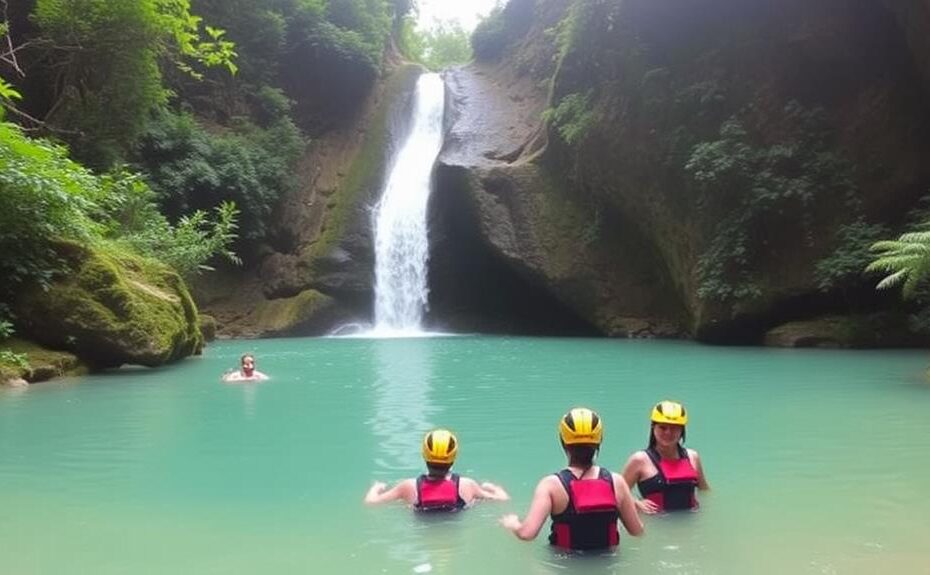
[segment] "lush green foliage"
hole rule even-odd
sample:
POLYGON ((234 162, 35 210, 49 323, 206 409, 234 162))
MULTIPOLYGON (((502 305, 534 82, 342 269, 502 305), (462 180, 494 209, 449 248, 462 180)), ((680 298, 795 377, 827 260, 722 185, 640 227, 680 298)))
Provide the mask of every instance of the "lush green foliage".
MULTIPOLYGON (((0 349, 0 374, 7 372, 13 372, 31 369, 27 356, 21 353, 17 353, 9 349, 0 349)), ((0 318, 0 343, 9 338, 15 333, 11 322, 0 318)))
POLYGON ((399 47, 407 59, 421 63, 429 69, 436 71, 452 66, 466 63, 471 60, 472 52, 468 34, 458 23, 453 21, 439 24, 425 30, 417 30, 413 18, 406 18, 403 24, 398 41, 399 47))
POLYGON ((871 246, 876 257, 867 267, 865 271, 885 274, 884 278, 877 284, 877 289, 886 289, 901 286, 903 298, 912 298, 930 277, 930 219, 917 226, 911 231, 900 236, 895 240, 878 241, 871 246))
POLYGON ((21 98, 21 94, 2 78, 0 78, 0 106, 13 100, 21 98))
POLYGON ((240 223, 241 237, 249 241, 260 241, 266 237, 272 211, 280 195, 295 185, 293 166, 303 149, 303 142, 296 127, 286 116, 280 117, 265 129, 245 122, 231 131, 220 133, 209 133, 190 115, 164 112, 153 121, 142 139, 137 155, 138 165, 145 173, 165 214, 174 221, 181 221, 184 216, 196 210, 212 210, 226 202, 234 202, 248 217, 240 223))
MULTIPOLYGON (((338 29, 332 31, 333 37, 337 39, 337 45, 343 44, 342 48, 363 53, 369 60, 375 69, 380 69, 380 61, 391 27, 390 15, 383 0, 327 0, 327 23, 338 29)), ((329 26, 323 26, 324 31, 329 26)))
POLYGON ((721 125, 718 139, 701 143, 694 147, 685 167, 692 177, 699 192, 696 202, 698 208, 719 216, 708 247, 699 262, 700 295, 705 298, 723 300, 757 297, 761 292, 756 262, 765 256, 766 240, 763 225, 778 226, 810 241, 818 204, 844 205, 851 210, 858 209, 857 191, 853 185, 848 164, 831 152, 827 140, 827 132, 819 110, 808 110, 791 101, 777 120, 783 131, 776 141, 764 143, 757 142, 738 117, 732 117, 721 125))
POLYGON ((888 235, 888 230, 885 226, 878 224, 870 224, 861 219, 840 227, 837 233, 838 245, 835 251, 829 256, 819 261, 816 266, 815 273, 815 279, 820 289, 826 291, 859 283, 863 278, 863 271, 867 264, 873 259, 873 255, 870 251, 870 246, 888 235))
POLYGON ((570 145, 574 145, 581 141, 594 123, 595 117, 590 105, 590 94, 573 93, 563 97, 555 108, 546 109, 543 114, 544 121, 551 122, 562 139, 570 145))
POLYGON ((101 196, 100 182, 85 169, 68 159, 66 150, 47 141, 29 139, 16 127, 7 123, 0 123, 0 253, 5 254, 0 260, 0 274, 4 279, 0 293, 0 301, 7 302, 18 286, 27 281, 38 281, 40 285, 47 285, 53 274, 62 270, 62 264, 53 247, 54 238, 70 238, 87 241, 100 234, 100 227, 88 216, 96 198, 101 196))
POLYGON ((176 225, 171 225, 158 208, 155 194, 139 175, 120 170, 98 178, 109 191, 94 205, 93 218, 102 224, 104 238, 115 248, 127 248, 133 252, 167 264, 186 277, 190 277, 202 271, 213 269, 205 264, 217 256, 235 264, 240 263, 239 257, 229 248, 237 237, 239 211, 235 204, 226 201, 215 208, 213 220, 209 218, 206 211, 198 210, 180 217, 176 225))
POLYGON ((183 271, 191 271, 215 254, 230 256, 227 247, 235 236, 235 207, 225 207, 214 222, 208 222, 203 214, 190 216, 176 227, 170 226, 154 205, 152 193, 136 176, 124 173, 97 176, 68 158, 66 150, 45 140, 27 138, 17 126, 0 122, 0 251, 4 256, 0 261, 0 273, 4 278, 0 292, 0 304, 8 304, 23 285, 32 282, 46 287, 54 276, 65 271, 65 264, 56 251, 56 240, 67 239, 88 243, 122 242, 137 248, 140 252, 179 267, 183 271))
POLYGON ((188 0, 37 0, 33 18, 39 29, 39 37, 31 40, 41 54, 36 59, 40 62, 47 62, 39 72, 46 77, 45 92, 50 95, 50 105, 43 119, 60 130, 72 146, 76 157, 98 167, 106 167, 116 162, 144 128, 149 112, 166 100, 159 63, 169 59, 191 74, 198 75, 192 66, 223 66, 234 72, 232 44, 225 40, 221 30, 207 27, 203 32, 208 38, 201 39, 201 19, 191 14, 188 0))

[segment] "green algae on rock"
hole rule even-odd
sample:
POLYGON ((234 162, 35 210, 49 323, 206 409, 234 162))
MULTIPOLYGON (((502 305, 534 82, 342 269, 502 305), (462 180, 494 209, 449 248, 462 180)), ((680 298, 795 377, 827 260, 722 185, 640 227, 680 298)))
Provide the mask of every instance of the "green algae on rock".
POLYGON ((59 254, 69 265, 72 272, 53 281, 47 291, 37 289, 21 295, 14 308, 23 334, 46 347, 71 351, 94 368, 114 367, 126 364, 158 366, 202 351, 203 341, 199 326, 197 310, 186 286, 180 276, 164 265, 122 252, 62 242, 57 245, 59 254))

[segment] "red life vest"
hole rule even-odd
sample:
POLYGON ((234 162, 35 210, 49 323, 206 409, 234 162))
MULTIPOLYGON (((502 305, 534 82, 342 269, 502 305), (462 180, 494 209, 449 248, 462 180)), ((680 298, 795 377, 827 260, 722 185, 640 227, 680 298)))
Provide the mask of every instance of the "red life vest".
POLYGON ((417 502, 415 506, 416 510, 431 511, 454 511, 464 507, 465 503, 459 494, 459 483, 460 479, 457 474, 450 474, 448 478, 438 480, 432 479, 425 475, 420 475, 417 479, 416 485, 417 493, 417 502))
POLYGON ((678 445, 679 459, 663 459, 654 448, 647 448, 646 452, 658 471, 657 475, 639 482, 638 489, 644 498, 656 504, 660 510, 667 511, 693 509, 698 507, 695 491, 698 484, 698 474, 691 462, 686 449, 678 445))
POLYGON ((617 523, 619 516, 612 474, 604 468, 600 468, 598 477, 589 479, 577 479, 568 468, 556 474, 569 497, 568 505, 562 513, 551 515, 552 523, 549 540, 552 545, 565 549, 601 549, 619 545, 619 533, 617 523))

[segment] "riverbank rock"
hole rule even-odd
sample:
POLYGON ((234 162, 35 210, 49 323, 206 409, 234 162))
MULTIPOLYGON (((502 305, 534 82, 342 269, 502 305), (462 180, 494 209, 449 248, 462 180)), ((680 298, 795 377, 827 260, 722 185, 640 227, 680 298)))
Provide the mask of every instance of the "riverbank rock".
POLYGON ((17 338, 13 338, 0 343, 0 348, 24 356, 28 367, 23 367, 16 365, 0 365, 0 381, 21 381, 25 383, 35 383, 52 379, 57 377, 82 375, 88 373, 88 366, 72 353, 48 349, 35 343, 17 338))
POLYGON ((884 313, 874 313, 843 316, 826 316, 809 320, 789 322, 781 325, 767 332, 764 339, 764 345, 778 347, 865 348, 888 347, 926 347, 930 343, 930 339, 925 335, 910 333, 906 316, 902 314, 884 313))
POLYGON ((59 253, 68 263, 72 272, 53 281, 48 290, 33 290, 20 296, 15 307, 19 333, 45 346, 71 352, 95 368, 114 367, 126 364, 156 366, 202 352, 203 338, 199 329, 197 310, 184 282, 177 274, 165 266, 130 255, 81 246, 73 243, 63 243, 58 246, 59 253))
POLYGON ((200 329, 205 342, 210 342, 215 340, 216 338, 217 323, 215 318, 207 314, 199 314, 199 319, 200 329))

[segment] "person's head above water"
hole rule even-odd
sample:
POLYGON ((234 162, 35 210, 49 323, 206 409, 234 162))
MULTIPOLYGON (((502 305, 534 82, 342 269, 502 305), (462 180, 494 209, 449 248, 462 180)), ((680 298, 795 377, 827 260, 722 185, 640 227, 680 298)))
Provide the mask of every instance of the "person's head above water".
POLYGON ((578 407, 572 409, 561 418, 559 425, 559 432, 561 443, 569 458, 569 464, 584 467, 590 467, 603 439, 603 422, 597 413, 587 408, 578 407))
POLYGON ((436 429, 427 433, 424 437, 422 447, 422 453, 430 476, 445 476, 454 462, 458 452, 458 440, 451 431, 444 429, 436 429))
POLYGON ((684 441, 686 437, 686 425, 688 421, 687 412, 682 404, 672 401, 664 400, 655 405, 651 414, 651 423, 648 447, 654 448, 658 442, 664 446, 674 445, 684 441))
POLYGON ((247 353, 241 356, 240 360, 240 364, 241 370, 244 375, 248 377, 252 376, 255 370, 255 360, 253 354, 247 353))

